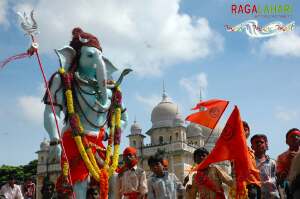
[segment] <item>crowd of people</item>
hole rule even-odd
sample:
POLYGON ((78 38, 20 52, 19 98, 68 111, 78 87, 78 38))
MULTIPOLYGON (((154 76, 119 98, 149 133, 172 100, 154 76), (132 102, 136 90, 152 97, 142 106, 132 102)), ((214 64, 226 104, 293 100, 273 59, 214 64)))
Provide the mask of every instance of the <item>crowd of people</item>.
POLYGON ((35 199, 36 185, 35 187, 34 180, 31 178, 27 178, 23 184, 21 185, 16 184, 16 179, 14 174, 12 172, 8 177, 8 182, 1 187, 0 194, 0 199, 35 199))
MULTIPOLYGON (((227 172, 220 166, 216 164, 211 164, 206 168, 186 176, 182 183, 174 173, 168 171, 168 161, 160 154, 156 154, 148 158, 148 165, 151 172, 147 175, 143 169, 138 167, 137 149, 128 146, 123 153, 123 165, 119 167, 114 177, 110 182, 109 198, 124 199, 192 199, 216 199, 235 198, 234 191, 236 184, 234 172, 227 172)), ((288 150, 279 155, 276 161, 270 158, 267 153, 269 140, 265 134, 255 134, 250 139, 251 147, 248 147, 249 157, 251 158, 254 168, 246 182, 247 198, 252 199, 296 199, 300 198, 300 155, 299 151, 300 141, 300 130, 296 128, 292 128, 286 134, 286 143, 289 147, 288 150)), ((22 187, 15 184, 15 180, 12 174, 9 179, 8 183, 2 186, 0 193, 1 197, 7 199, 33 199, 35 194, 35 186, 31 179, 27 180, 22 187)), ((209 151, 202 146, 194 151, 194 159, 195 165, 199 164, 209 155, 209 151)), ((90 187, 85 198, 92 199, 99 198, 99 189, 90 187)), ((250 129, 247 123, 243 121, 244 132, 247 139, 250 137, 250 129)), ((43 198, 55 198, 52 196, 48 196, 44 195, 43 198)), ((74 196, 68 195, 61 198, 71 198, 74 196)), ((232 162, 230 167, 233 168, 236 163, 232 162)), ((53 191, 55 188, 53 183, 53 191)))
MULTIPOLYGON (((148 164, 151 172, 146 179, 146 174, 142 169, 137 167, 137 162, 136 149, 129 147, 124 150, 124 158, 126 169, 119 173, 117 177, 115 192, 117 193, 114 198, 135 199, 175 199, 179 198, 196 199, 216 199, 235 198, 235 191, 236 181, 234 171, 234 162, 231 163, 232 172, 227 172, 220 166, 216 164, 211 164, 206 168, 185 177, 183 183, 178 179, 175 174, 168 171, 167 164, 167 160, 159 154, 152 156, 148 159, 148 164)), ((246 197, 250 199, 296 199, 300 198, 300 155, 299 151, 300 143, 300 130, 296 128, 290 129, 286 134, 286 143, 289 147, 288 150, 278 156, 277 160, 271 159, 267 153, 269 143, 266 134, 256 134, 250 137, 250 127, 244 120, 243 124, 245 137, 250 139, 251 146, 248 148, 249 156, 253 165, 253 171, 251 171, 245 185, 247 189, 246 197)), ((199 164, 210 154, 203 146, 194 151, 194 160, 195 164, 199 164)))

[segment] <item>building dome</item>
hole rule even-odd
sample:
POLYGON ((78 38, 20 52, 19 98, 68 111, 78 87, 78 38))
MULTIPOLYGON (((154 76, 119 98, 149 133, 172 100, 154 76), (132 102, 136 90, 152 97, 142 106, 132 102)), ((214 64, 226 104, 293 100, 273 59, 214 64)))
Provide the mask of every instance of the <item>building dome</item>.
POLYGON ((204 137, 203 133, 204 134, 205 133, 203 127, 194 123, 190 123, 187 127, 186 133, 187 131, 187 137, 201 136, 204 137))
POLYGON ((136 120, 134 120, 134 122, 131 126, 131 130, 130 128, 131 134, 141 134, 142 129, 141 128, 139 124, 138 124, 136 120))
POLYGON ((177 107, 177 112, 175 118, 173 122, 174 126, 177 126, 175 127, 180 126, 184 126, 184 121, 181 116, 179 112, 178 114, 178 109, 177 107))
POLYGON ((45 138, 41 143, 40 146, 40 150, 45 151, 49 150, 50 146, 49 141, 48 142, 45 138))
MULTIPOLYGON (((221 128, 217 125, 214 129, 211 135, 211 137, 219 137, 222 131, 222 128, 221 128)), ((201 126, 202 130, 203 129, 202 133, 204 137, 208 137, 210 135, 211 131, 211 129, 204 126, 201 126)))
POLYGON ((156 105, 152 111, 151 116, 152 128, 167 127, 173 127, 176 120, 178 121, 179 112, 178 111, 178 106, 170 100, 167 96, 165 92, 163 94, 162 100, 157 106, 156 105))

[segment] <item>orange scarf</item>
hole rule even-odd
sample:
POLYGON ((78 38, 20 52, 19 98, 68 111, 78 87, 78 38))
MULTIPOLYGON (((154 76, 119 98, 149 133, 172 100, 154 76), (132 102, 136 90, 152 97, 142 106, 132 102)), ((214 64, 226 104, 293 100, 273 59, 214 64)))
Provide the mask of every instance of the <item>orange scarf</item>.
POLYGON ((130 170, 132 168, 137 165, 138 161, 139 160, 135 159, 131 161, 130 164, 125 164, 122 166, 117 168, 116 172, 120 174, 126 171, 126 170, 130 170))

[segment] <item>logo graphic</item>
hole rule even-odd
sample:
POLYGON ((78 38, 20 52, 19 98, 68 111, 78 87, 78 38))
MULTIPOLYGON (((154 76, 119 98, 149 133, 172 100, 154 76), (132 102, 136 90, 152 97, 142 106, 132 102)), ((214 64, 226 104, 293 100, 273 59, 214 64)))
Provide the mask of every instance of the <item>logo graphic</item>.
POLYGON ((229 32, 245 32, 248 36, 258 38, 266 37, 270 37, 276 35, 280 33, 293 31, 295 28, 295 21, 293 21, 287 24, 286 25, 279 21, 275 21, 270 23, 263 27, 259 26, 257 20, 248 20, 235 26, 225 25, 225 29, 229 32))
POLYGON ((220 111, 219 108, 215 107, 214 107, 209 110, 209 114, 212 118, 216 118, 220 115, 220 111))
POLYGON ((220 135, 222 136, 224 140, 230 140, 233 136, 235 134, 235 130, 234 126, 230 125, 227 124, 223 130, 222 134, 220 135))

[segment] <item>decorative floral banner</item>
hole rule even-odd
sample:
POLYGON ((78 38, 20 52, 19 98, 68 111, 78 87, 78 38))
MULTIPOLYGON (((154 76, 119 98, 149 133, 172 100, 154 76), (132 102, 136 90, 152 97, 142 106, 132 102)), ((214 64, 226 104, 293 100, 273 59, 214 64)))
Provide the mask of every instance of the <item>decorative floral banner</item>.
POLYGON ((295 21, 293 21, 287 24, 286 25, 279 21, 272 22, 267 25, 263 27, 259 26, 257 20, 248 20, 244 22, 235 26, 225 25, 225 29, 229 32, 246 32, 247 35, 251 37, 259 38, 264 37, 268 37, 276 35, 280 33, 293 31, 295 28, 295 21))

